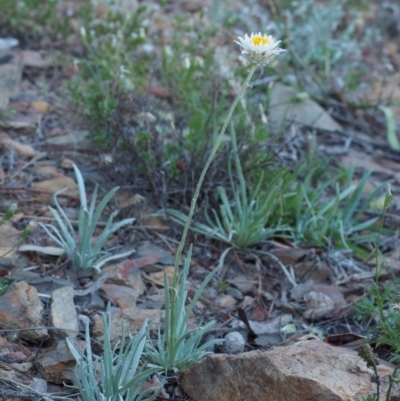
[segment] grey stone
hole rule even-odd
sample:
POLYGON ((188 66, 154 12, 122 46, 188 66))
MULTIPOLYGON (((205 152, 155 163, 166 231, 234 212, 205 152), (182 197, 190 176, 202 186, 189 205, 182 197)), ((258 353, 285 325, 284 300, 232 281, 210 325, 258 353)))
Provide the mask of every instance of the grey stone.
POLYGON ((52 292, 51 313, 51 325, 58 330, 53 330, 54 337, 58 339, 63 339, 70 336, 74 337, 78 334, 79 330, 78 318, 73 299, 74 297, 74 288, 69 286, 70 287, 62 287, 52 292))

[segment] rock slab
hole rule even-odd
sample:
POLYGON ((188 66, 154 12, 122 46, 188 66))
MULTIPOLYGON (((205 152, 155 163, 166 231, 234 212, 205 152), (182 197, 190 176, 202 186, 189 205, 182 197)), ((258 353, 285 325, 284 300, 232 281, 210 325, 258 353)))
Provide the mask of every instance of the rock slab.
POLYGON ((79 331, 79 327, 77 314, 74 303, 74 288, 70 286, 68 287, 64 287, 54 290, 52 294, 51 311, 51 325, 58 330, 54 330, 54 336, 59 339, 63 339, 69 336, 76 336, 79 331))
MULTIPOLYGON (((75 378, 74 367, 75 369, 76 362, 70 350, 66 340, 62 340, 56 345, 41 352, 40 352, 37 360, 36 367, 43 379, 49 382, 60 384, 66 382, 70 383, 74 382, 75 378)), ((85 347, 84 342, 79 340, 75 337, 69 337, 68 339, 74 348, 81 354, 83 353, 85 347)))
MULTIPOLYGON (((235 355, 217 354, 211 355, 201 362, 179 375, 179 383, 188 395, 198 401, 295 401, 302 400, 325 401, 350 401, 361 400, 369 395, 376 394, 376 385, 371 380, 373 372, 357 354, 354 350, 338 347, 333 347, 321 341, 311 340, 298 343, 293 346, 279 347, 263 352, 256 351, 235 355)), ((385 365, 378 365, 378 372, 382 380, 381 397, 385 399, 383 395, 387 387, 385 377, 392 373, 393 369, 385 365)))
POLYGON ((38 342, 46 339, 49 337, 47 329, 43 328, 36 328, 44 325, 42 321, 44 308, 37 291, 35 287, 31 286, 26 281, 20 281, 10 285, 7 291, 0 298, 0 328, 5 329, 18 330, 18 337, 29 341, 38 342))
POLYGON ((302 125, 306 125, 318 129, 330 131, 341 131, 342 127, 318 104, 306 94, 298 94, 293 88, 278 83, 273 86, 270 97, 271 122, 281 124, 284 120, 302 125))

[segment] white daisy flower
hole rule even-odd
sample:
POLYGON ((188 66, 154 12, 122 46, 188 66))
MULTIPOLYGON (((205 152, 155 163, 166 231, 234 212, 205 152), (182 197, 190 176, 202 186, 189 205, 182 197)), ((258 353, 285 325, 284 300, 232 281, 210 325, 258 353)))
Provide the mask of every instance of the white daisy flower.
POLYGON ((251 63, 255 63, 261 66, 265 66, 274 59, 274 57, 285 50, 278 47, 278 46, 281 41, 276 41, 276 39, 270 35, 268 36, 264 34, 258 33, 252 33, 249 37, 246 33, 244 37, 238 37, 239 41, 235 41, 242 49, 242 55, 251 63))

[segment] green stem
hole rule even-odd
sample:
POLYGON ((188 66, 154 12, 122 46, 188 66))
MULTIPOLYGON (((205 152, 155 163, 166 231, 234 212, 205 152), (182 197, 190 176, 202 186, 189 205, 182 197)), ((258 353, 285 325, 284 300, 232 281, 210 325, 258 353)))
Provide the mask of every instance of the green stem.
POLYGON ((387 209, 391 203, 392 197, 391 189, 390 184, 387 184, 387 193, 384 200, 383 214, 380 228, 377 241, 375 245, 376 270, 376 275, 375 277, 376 285, 378 285, 378 282, 381 271, 381 267, 379 264, 378 258, 379 254, 380 241, 386 215, 387 209))
POLYGON ((178 247, 175 260, 174 288, 176 286, 178 279, 178 273, 179 265, 189 228, 193 217, 194 211, 200 191, 203 182, 206 174, 215 156, 223 138, 223 136, 230 121, 234 111, 240 99, 244 93, 257 67, 257 63, 250 67, 249 73, 232 105, 222 128, 218 136, 201 174, 192 199, 188 217, 185 224, 181 240, 178 247))
POLYGON ((386 399, 388 400, 391 399, 391 395, 392 389, 394 383, 398 383, 395 378, 397 372, 400 366, 396 365, 392 374, 390 375, 389 376, 389 387, 387 391, 387 395, 386 399))
MULTIPOLYGON (((238 177, 240 189, 240 192, 242 205, 244 208, 246 204, 248 204, 247 200, 247 196, 246 183, 243 173, 243 170, 241 164, 238 150, 237 143, 236 135, 234 127, 231 124, 231 133, 232 151, 234 159, 235 166, 238 177)), ((232 188, 234 188, 233 181, 232 179, 232 188)))

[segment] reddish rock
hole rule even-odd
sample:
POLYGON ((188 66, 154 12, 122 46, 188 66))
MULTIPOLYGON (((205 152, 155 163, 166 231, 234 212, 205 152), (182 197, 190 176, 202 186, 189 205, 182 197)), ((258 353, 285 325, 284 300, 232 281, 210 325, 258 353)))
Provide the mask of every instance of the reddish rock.
POLYGON ((71 178, 67 176, 63 175, 56 176, 57 177, 37 182, 35 182, 31 185, 31 189, 40 192, 47 194, 47 198, 43 196, 43 199, 51 199, 52 194, 65 188, 64 194, 73 197, 78 197, 78 187, 75 181, 71 178))
MULTIPOLYGON (((141 309, 135 306, 130 307, 122 310, 113 308, 111 310, 111 330, 110 334, 111 342, 114 343, 121 339, 122 331, 122 320, 124 324, 125 333, 134 335, 138 332, 146 320, 149 322, 149 330, 158 330, 161 323, 161 316, 163 315, 163 311, 150 309, 141 309)), ((103 341, 103 326, 102 319, 97 319, 93 325, 92 334, 94 338, 101 342, 103 341)))
MULTIPOLYGON (((136 260, 125 260, 109 268, 105 268, 103 272, 108 274, 107 284, 111 284, 120 285, 132 288, 135 292, 137 297, 145 291, 146 287, 141 276, 141 272, 139 269, 141 266, 140 262, 136 260)), ((141 262, 146 263, 150 263, 149 261, 145 262, 146 261, 141 260, 141 262)))
POLYGON ((11 284, 6 293, 0 297, 0 328, 5 329, 25 329, 29 328, 29 330, 24 330, 18 331, 18 337, 31 341, 38 342, 49 338, 48 331, 44 328, 34 329, 35 327, 44 326, 42 319, 44 307, 38 295, 36 288, 27 284, 24 280, 11 284))
POLYGON ((136 305, 136 301, 139 294, 133 288, 120 285, 112 284, 103 284, 100 289, 102 296, 112 303, 112 304, 120 307, 125 308, 136 305))
MULTIPOLYGON (((266 352, 250 352, 237 355, 217 354, 211 355, 201 362, 179 375, 179 383, 188 395, 198 401, 275 401, 279 400, 292 401, 304 400, 323 401, 355 401, 376 393, 376 384, 372 383, 371 379, 373 372, 358 355, 356 351, 350 349, 330 346, 322 341, 312 340, 298 343, 293 346, 278 347, 266 352)), ((393 372, 393 368, 380 364, 377 369, 382 381, 381 396, 384 400, 388 384, 387 376, 393 372)))
MULTIPOLYGON (((65 382, 73 382, 75 378, 74 373, 74 369, 76 362, 69 349, 66 340, 61 340, 57 345, 40 353, 37 360, 36 366, 43 379, 49 382, 61 384, 65 382)), ((69 340, 75 349, 79 352, 83 353, 84 349, 84 342, 76 339, 76 337, 69 337, 69 340)))
POLYGON ((31 351, 26 347, 21 344, 15 343, 8 341, 5 337, 0 337, 0 360, 9 364, 15 363, 20 364, 26 362, 31 355, 31 351))

